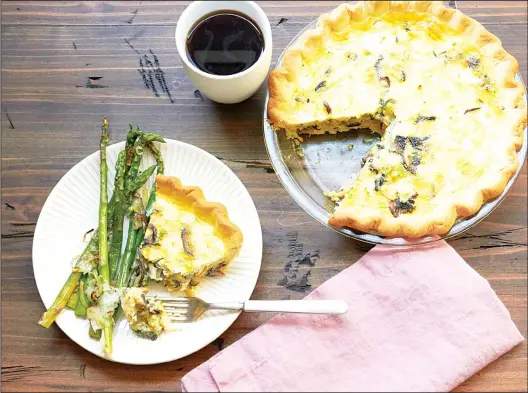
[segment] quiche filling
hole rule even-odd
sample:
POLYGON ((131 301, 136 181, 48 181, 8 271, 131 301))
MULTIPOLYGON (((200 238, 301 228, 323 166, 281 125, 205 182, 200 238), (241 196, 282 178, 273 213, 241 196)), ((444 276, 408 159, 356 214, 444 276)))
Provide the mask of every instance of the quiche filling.
POLYGON ((382 136, 362 162, 363 166, 352 185, 328 195, 340 203, 330 220, 331 224, 391 235, 421 236, 448 232, 457 217, 474 214, 485 200, 499 195, 518 164, 515 152, 522 145, 522 132, 526 124, 526 112, 522 86, 513 79, 517 68, 517 62, 496 43, 497 39, 476 22, 440 4, 423 5, 425 12, 404 11, 405 7, 420 7, 405 1, 400 12, 391 12, 394 2, 359 2, 355 5, 343 5, 331 14, 320 18, 317 29, 307 33, 286 54, 283 68, 274 71, 270 78, 271 96, 268 111, 273 128, 293 139, 302 140, 302 135, 344 132, 359 128, 369 128, 382 136), (416 220, 404 219, 405 215, 430 217, 428 225, 422 225, 416 220), (468 19, 473 25, 473 36, 462 31, 468 19))
POLYGON ((165 311, 161 301, 149 298, 145 296, 149 289, 144 287, 142 288, 128 288, 124 290, 121 295, 121 305, 126 318, 129 323, 130 327, 135 333, 141 337, 155 341, 163 331, 169 330, 171 325, 169 316, 165 311))
POLYGON ((198 284, 205 276, 220 273, 238 251, 242 243, 242 235, 239 229, 227 219, 227 213, 222 205, 206 202, 199 188, 193 187, 187 188, 183 187, 176 178, 158 176, 156 180, 158 187, 154 208, 141 250, 141 255, 147 263, 149 277, 157 281, 163 281, 164 285, 171 291, 182 290, 189 290, 198 284))

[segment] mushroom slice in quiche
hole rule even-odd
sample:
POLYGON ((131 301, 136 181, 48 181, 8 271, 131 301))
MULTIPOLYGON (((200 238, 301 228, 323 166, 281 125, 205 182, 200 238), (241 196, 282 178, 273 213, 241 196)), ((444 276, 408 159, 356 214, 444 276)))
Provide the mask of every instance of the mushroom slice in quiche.
POLYGON ((519 164, 516 153, 521 148, 527 119, 523 85, 515 79, 518 62, 502 48, 501 41, 476 21, 455 10, 447 8, 440 2, 416 1, 360 1, 355 4, 345 4, 319 18, 316 28, 306 32, 286 51, 282 67, 273 71, 269 79, 270 99, 268 105, 269 121, 276 132, 285 132, 290 139, 302 139, 301 135, 343 132, 359 128, 369 128, 382 134, 381 140, 363 160, 363 167, 349 187, 333 194, 338 200, 338 206, 328 222, 332 225, 348 227, 389 237, 417 237, 447 233, 457 218, 475 214, 484 202, 500 195, 519 164))
POLYGON ((187 291, 198 285, 205 276, 220 273, 236 255, 242 246, 243 238, 241 230, 229 220, 228 213, 223 205, 207 201, 199 187, 183 186, 178 178, 158 175, 156 179, 157 190, 155 204, 140 252, 148 267, 150 279, 162 281, 169 291, 187 291))

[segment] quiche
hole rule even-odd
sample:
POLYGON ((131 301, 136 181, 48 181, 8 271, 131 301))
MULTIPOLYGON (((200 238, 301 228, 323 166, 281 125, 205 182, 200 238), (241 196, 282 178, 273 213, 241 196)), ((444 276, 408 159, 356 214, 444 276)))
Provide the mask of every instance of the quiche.
POLYGON ((149 278, 158 281, 162 281, 169 291, 188 291, 193 289, 205 276, 220 273, 238 253, 243 243, 243 236, 241 230, 229 220, 227 209, 221 204, 207 201, 201 189, 193 186, 183 186, 178 178, 158 175, 156 179, 157 190, 155 204, 140 252, 141 258, 146 262, 149 278))
POLYGON ((276 132, 285 132, 288 138, 301 141, 304 135, 344 132, 358 128, 369 128, 382 136, 362 161, 363 167, 349 185, 331 194, 339 203, 328 221, 331 225, 351 228, 390 237, 418 237, 447 233, 458 218, 475 214, 484 202, 500 195, 519 164, 516 153, 521 148, 527 119, 523 85, 515 79, 518 62, 502 48, 501 41, 477 22, 457 10, 447 8, 440 2, 416 1, 361 1, 354 4, 343 4, 333 11, 320 17, 316 28, 305 32, 285 53, 282 66, 271 73, 269 79, 268 121, 276 132))
POLYGON ((141 288, 128 288, 122 291, 121 296, 121 305, 126 318, 129 323, 130 327, 138 336, 155 341, 163 331, 171 330, 171 324, 169 316, 166 312, 161 301, 153 298, 147 298, 148 288, 145 287, 141 288))

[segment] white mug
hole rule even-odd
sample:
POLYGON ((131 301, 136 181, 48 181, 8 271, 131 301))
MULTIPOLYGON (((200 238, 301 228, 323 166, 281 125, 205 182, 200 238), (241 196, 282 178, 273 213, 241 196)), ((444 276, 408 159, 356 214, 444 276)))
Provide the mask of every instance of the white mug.
POLYGON ((187 75, 193 84, 203 94, 215 102, 228 104, 241 102, 252 96, 265 80, 270 67, 272 50, 272 38, 270 22, 264 12, 254 1, 195 1, 188 6, 181 15, 177 23, 175 35, 177 49, 182 61, 183 67, 187 75), (248 16, 257 24, 263 35, 264 43, 264 49, 256 63, 242 72, 230 75, 217 75, 206 73, 195 66, 189 59, 187 54, 186 41, 191 28, 204 16, 218 10, 230 10, 237 11, 248 16))

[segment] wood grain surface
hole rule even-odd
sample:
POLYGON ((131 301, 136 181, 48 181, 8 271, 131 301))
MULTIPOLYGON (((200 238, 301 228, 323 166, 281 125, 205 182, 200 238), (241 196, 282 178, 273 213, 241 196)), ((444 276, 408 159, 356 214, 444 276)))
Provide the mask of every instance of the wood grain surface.
MULTIPOLYGON (((123 140, 129 124, 198 146, 221 159, 238 175, 253 197, 261 219, 264 242, 263 267, 252 299, 298 299, 360 258, 370 247, 347 239, 314 221, 289 196, 272 170, 262 137, 262 112, 264 88, 246 102, 229 106, 215 104, 200 95, 185 76, 174 42, 175 23, 188 2, 1 2, 2 19, 2 141, 2 224, 2 391, 179 391, 182 376, 266 321, 271 316, 263 314, 243 314, 222 337, 195 354, 171 363, 146 367, 138 367, 114 364, 92 355, 76 345, 55 325, 46 330, 36 324, 44 309, 34 281, 31 254, 33 232, 41 208, 52 188, 69 169, 85 157, 98 149, 99 123, 104 114, 111 119, 114 142, 123 140), (146 87, 143 77, 149 78, 149 68, 153 75, 163 75, 170 95, 146 87), (299 267, 295 277, 284 269, 287 263, 299 267), (310 258, 313 266, 298 263, 305 258, 310 258)), ((527 170, 525 166, 505 202, 481 224, 449 242, 476 271, 486 278, 510 312, 515 323, 526 338, 527 331, 527 170)), ((527 82, 527 2, 459 2, 457 6, 501 38, 506 49, 519 60, 522 77, 527 82)), ((458 387, 456 391, 527 391, 527 349, 526 341, 458 387)), ((271 2, 260 2, 271 22, 273 35, 273 55, 274 61, 296 33, 320 14, 335 7, 339 2, 271 2)))

